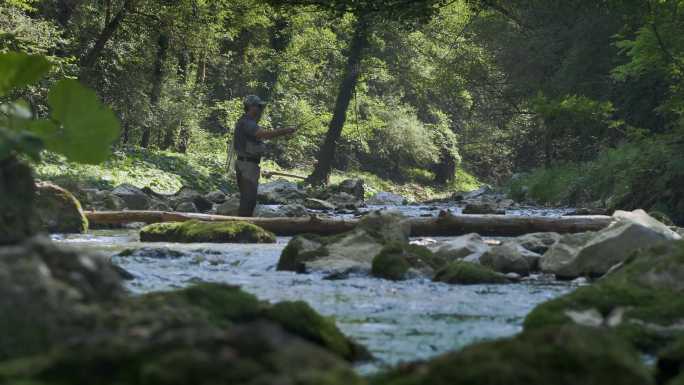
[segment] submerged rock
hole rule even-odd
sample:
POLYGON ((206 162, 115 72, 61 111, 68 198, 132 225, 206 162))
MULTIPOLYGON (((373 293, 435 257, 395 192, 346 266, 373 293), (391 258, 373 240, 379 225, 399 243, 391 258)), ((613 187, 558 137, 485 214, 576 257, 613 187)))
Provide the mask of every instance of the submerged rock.
POLYGON ((160 223, 145 226, 140 232, 140 239, 144 242, 169 242, 192 243, 275 243, 276 239, 274 234, 250 223, 236 221, 222 222, 205 222, 193 220, 194 221, 182 222, 160 223))
POLYGON ((496 272, 490 268, 475 263, 463 261, 455 261, 450 263, 436 273, 433 280, 437 282, 442 282, 452 284, 468 285, 485 284, 501 284, 510 282, 508 278, 504 275, 496 272))
POLYGON ((85 233, 88 229, 88 221, 84 214, 79 201, 68 191, 54 184, 46 182, 41 182, 36 184, 36 193, 34 209, 37 219, 39 228, 51 233, 85 233))
POLYGON ((527 317, 524 324, 526 330, 542 328, 551 325, 578 324, 593 326, 607 331, 612 330, 642 350, 649 352, 660 350, 679 336, 684 336, 684 255, 684 241, 662 243, 652 248, 638 251, 627 258, 624 264, 591 286, 582 287, 569 294, 538 306, 527 317))
POLYGON ((642 363, 639 356, 618 338, 610 334, 587 328, 575 327, 559 327, 527 332, 513 338, 477 344, 466 348, 460 352, 450 353, 428 361, 402 365, 398 368, 371 378, 372 385, 473 385, 604 385, 609 384, 632 385, 647 385, 654 384, 648 369, 642 363))
POLYGON ((613 266, 624 261, 631 253, 640 248, 648 247, 663 241, 682 239, 679 235, 641 210, 630 212, 619 211, 615 213, 616 223, 594 234, 566 235, 545 254, 541 263, 542 270, 547 273, 552 273, 560 278, 571 279, 580 276, 598 277, 608 272, 613 266))

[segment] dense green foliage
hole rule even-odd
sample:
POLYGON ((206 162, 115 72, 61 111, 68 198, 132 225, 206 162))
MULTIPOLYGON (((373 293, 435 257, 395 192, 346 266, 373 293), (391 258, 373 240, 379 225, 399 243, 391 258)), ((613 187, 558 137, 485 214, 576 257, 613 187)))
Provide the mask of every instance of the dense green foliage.
MULTIPOLYGON (((682 204, 683 125, 684 19, 681 0, 548 1, 544 0, 376 1, 291 1, 241 0, 164 2, 159 0, 63 1, 53 2, 16 0, 0 5, 0 50, 43 54, 53 65, 48 78, 15 95, 25 98, 35 116, 44 117, 50 108, 48 86, 65 77, 76 77, 93 88, 123 121, 120 148, 146 147, 150 152, 190 153, 216 168, 225 157, 225 140, 242 111, 240 98, 252 92, 271 101, 263 120, 265 126, 300 126, 299 134, 272 145, 269 155, 274 167, 310 172, 330 149, 326 145, 331 134, 336 143, 332 168, 345 172, 368 172, 400 182, 451 183, 467 170, 481 180, 497 184, 507 181, 514 173, 533 172, 516 180, 512 189, 542 203, 601 204, 623 208, 641 207, 665 212, 681 222, 682 204), (338 119, 343 124, 338 139, 332 133, 338 119)), ((61 150, 58 142, 47 148, 61 150)))

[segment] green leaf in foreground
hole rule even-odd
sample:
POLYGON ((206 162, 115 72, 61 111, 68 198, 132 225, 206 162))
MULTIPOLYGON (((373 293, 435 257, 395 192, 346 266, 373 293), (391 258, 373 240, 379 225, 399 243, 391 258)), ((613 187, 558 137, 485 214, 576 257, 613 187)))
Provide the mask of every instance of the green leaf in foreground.
POLYGON ((44 56, 29 55, 22 53, 11 52, 9 53, 0 54, 0 96, 6 95, 11 89, 20 87, 37 82, 50 70, 50 64, 44 56))
POLYGON ((65 155, 69 160, 84 163, 100 163, 108 158, 110 151, 110 146, 117 140, 120 130, 118 121, 113 112, 99 101, 94 91, 82 86, 77 80, 62 80, 51 89, 48 95, 48 102, 51 108, 51 118, 59 124, 52 124, 46 121, 39 121, 33 127, 33 131, 44 140, 46 149, 65 155))

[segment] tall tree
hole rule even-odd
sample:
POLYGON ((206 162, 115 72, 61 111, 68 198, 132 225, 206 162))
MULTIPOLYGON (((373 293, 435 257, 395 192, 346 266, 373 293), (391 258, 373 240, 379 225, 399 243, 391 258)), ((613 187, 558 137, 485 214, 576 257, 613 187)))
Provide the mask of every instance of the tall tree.
MULTIPOLYGON (((331 11, 332 17, 339 17, 345 14, 351 14, 355 17, 356 21, 347 54, 347 60, 342 79, 337 92, 337 96, 333 113, 325 139, 319 151, 315 168, 312 174, 306 180, 313 185, 318 185, 327 183, 335 154, 336 144, 341 135, 346 119, 346 114, 353 94, 361 74, 361 64, 364 58, 364 51, 368 44, 368 39, 373 33, 373 25, 378 22, 389 20, 399 21, 408 29, 412 28, 428 19, 442 5, 446 4, 447 0, 426 0, 422 1, 404 0, 296 0, 288 3, 303 6, 314 6, 331 11)), ((281 3, 274 0, 270 0, 274 3, 281 3)))

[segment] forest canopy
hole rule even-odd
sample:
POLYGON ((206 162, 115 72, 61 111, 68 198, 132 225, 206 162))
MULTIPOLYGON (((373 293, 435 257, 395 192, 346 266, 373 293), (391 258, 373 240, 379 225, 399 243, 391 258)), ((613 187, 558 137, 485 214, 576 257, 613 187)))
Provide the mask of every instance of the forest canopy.
POLYGON ((114 147, 201 153, 208 157, 225 157, 225 141, 242 112, 241 99, 253 93, 269 101, 264 126, 301 126, 299 134, 272 147, 269 157, 282 168, 312 170, 316 180, 324 180, 331 170, 360 170, 401 182, 415 180, 448 186, 465 170, 486 183, 509 185, 514 194, 543 203, 599 202, 612 207, 657 209, 678 217, 684 212, 682 175, 684 167, 684 90, 681 83, 684 72, 684 0, 506 0, 407 1, 317 0, 277 1, 245 0, 97 0, 5 0, 0 6, 0 51, 45 55, 52 67, 44 81, 8 95, 8 100, 25 100, 36 117, 45 118, 50 111, 48 90, 61 79, 75 79, 95 90, 99 98, 115 112, 123 129, 114 147))

